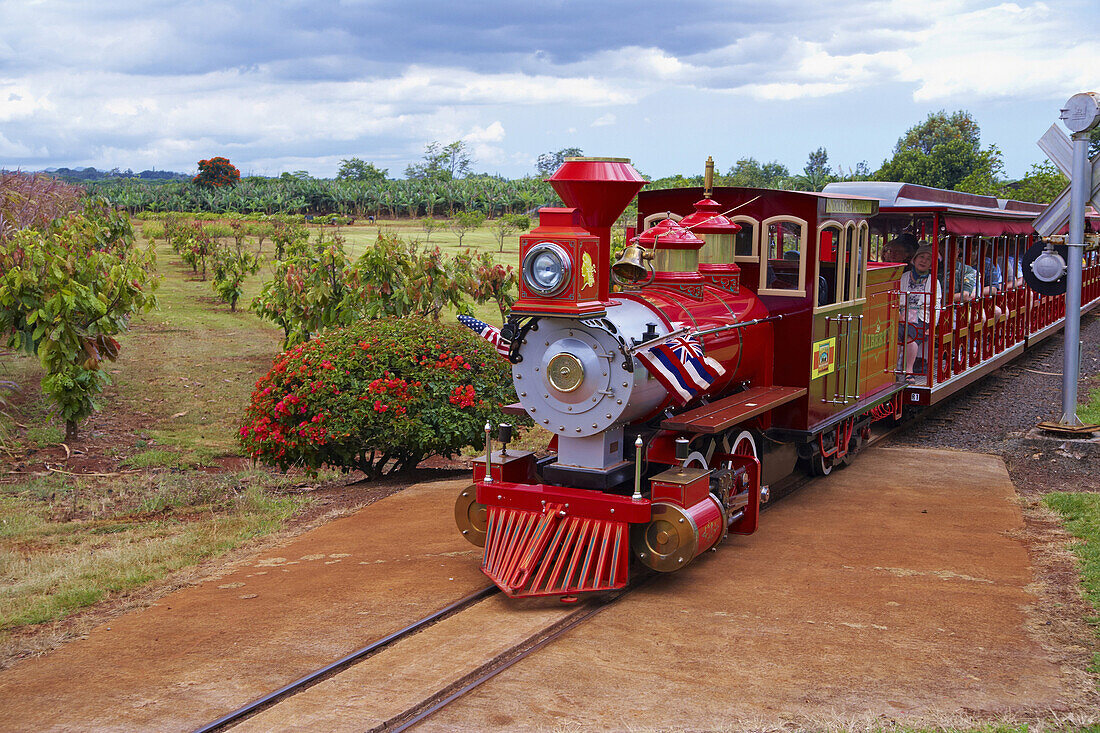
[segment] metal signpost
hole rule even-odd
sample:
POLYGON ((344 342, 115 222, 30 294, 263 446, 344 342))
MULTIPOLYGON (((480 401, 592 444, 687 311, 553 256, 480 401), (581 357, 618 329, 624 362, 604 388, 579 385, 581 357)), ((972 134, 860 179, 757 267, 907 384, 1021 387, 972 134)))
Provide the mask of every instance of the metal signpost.
POLYGON ((1079 433, 1082 424, 1076 413, 1079 371, 1082 270, 1084 251, 1084 225, 1086 204, 1090 199, 1094 208, 1100 211, 1100 155, 1090 162, 1088 155, 1089 131, 1100 123, 1100 94, 1090 92, 1073 95, 1061 111, 1061 121, 1072 134, 1072 140, 1053 125, 1039 141, 1039 145, 1057 167, 1070 178, 1070 184, 1033 223, 1041 237, 1050 237, 1068 225, 1068 263, 1049 248, 1032 265, 1034 272, 1044 280, 1058 280, 1064 273, 1066 277, 1065 341, 1062 416, 1058 423, 1043 423, 1040 427, 1079 433))

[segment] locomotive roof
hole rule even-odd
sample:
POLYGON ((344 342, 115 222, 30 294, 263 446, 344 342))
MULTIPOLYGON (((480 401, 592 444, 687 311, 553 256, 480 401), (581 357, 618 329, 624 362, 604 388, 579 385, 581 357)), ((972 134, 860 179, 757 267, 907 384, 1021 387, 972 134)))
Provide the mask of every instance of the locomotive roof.
POLYGON ((1039 204, 935 188, 906 183, 869 181, 829 183, 823 193, 860 196, 878 199, 881 213, 899 212, 911 213, 917 210, 936 211, 965 215, 1014 219, 1031 219, 1038 215, 1045 207, 1039 204))

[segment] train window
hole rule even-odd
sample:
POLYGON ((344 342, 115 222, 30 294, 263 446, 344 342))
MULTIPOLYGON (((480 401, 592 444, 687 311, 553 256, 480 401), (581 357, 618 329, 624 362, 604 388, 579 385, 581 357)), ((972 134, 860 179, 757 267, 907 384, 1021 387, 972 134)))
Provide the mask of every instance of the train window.
POLYGON ((756 261, 758 254, 758 237, 759 223, 755 219, 745 216, 735 216, 730 219, 742 228, 735 236, 734 253, 734 262, 743 261, 756 261))
POLYGON ((867 247, 861 235, 865 234, 866 222, 861 222, 862 229, 857 229, 855 222, 849 222, 846 227, 846 247, 847 287, 845 292, 847 301, 856 301, 863 297, 863 273, 865 269, 865 263, 867 247))
POLYGON ((805 296, 805 282, 807 226, 805 221, 791 217, 776 217, 765 221, 761 224, 763 236, 767 239, 761 241, 762 255, 766 260, 760 270, 759 293, 792 296, 805 296))
POLYGON ((852 276, 850 280, 853 286, 850 296, 850 300, 862 300, 865 296, 865 278, 870 250, 870 238, 869 227, 866 221, 861 221, 854 231, 855 237, 858 244, 855 249, 856 255, 852 262, 852 276))
POLYGON ((845 244, 845 232, 837 222, 829 222, 819 227, 818 242, 818 277, 815 286, 816 293, 814 302, 816 306, 828 306, 844 300, 845 266, 846 249, 845 244))

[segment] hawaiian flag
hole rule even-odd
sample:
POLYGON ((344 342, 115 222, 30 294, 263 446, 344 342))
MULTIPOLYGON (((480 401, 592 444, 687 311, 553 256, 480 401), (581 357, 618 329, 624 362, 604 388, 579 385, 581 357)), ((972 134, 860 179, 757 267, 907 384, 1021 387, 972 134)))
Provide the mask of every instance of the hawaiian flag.
POLYGON ((712 384, 725 370, 717 360, 704 356, 701 344, 697 338, 687 335, 664 341, 639 352, 637 356, 646 368, 669 392, 681 404, 686 404, 712 384))
POLYGON ((511 342, 502 338, 499 330, 493 326, 470 316, 464 315, 458 315, 459 322, 471 329, 475 333, 489 342, 495 347, 498 353, 505 357, 509 355, 510 343, 511 342))

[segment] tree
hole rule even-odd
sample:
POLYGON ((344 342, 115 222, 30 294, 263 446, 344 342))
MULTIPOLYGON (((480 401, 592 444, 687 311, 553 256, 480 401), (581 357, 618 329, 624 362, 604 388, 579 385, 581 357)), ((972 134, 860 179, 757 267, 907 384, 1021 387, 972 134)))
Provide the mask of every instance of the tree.
POLYGON ((100 202, 86 202, 83 211, 50 222, 47 226, 21 229, 0 243, 0 333, 8 334, 8 345, 38 356, 46 374, 42 381, 43 392, 50 397, 66 426, 66 438, 76 439, 78 423, 98 409, 97 398, 110 381, 104 363, 117 358, 121 344, 113 337, 126 330, 133 315, 157 306, 154 247, 144 249, 135 245, 129 217, 100 202))
POLYGON ((433 232, 446 227, 446 223, 442 221, 438 221, 429 216, 421 219, 419 223, 421 230, 425 232, 426 235, 425 240, 426 244, 430 242, 430 237, 433 232))
POLYGON ((1006 185, 1004 191, 1007 196, 1015 199, 1045 204, 1049 203, 1069 184, 1068 180, 1053 163, 1045 162, 1032 165, 1028 174, 1020 181, 1006 185))
POLYGON ((961 110, 948 114, 943 110, 930 114, 923 122, 910 128, 897 141, 892 158, 884 163, 874 175, 875 179, 911 183, 939 188, 994 195, 999 193, 1002 186, 1003 164, 1000 151, 994 145, 983 151, 980 142, 980 128, 969 112, 961 110))
POLYGON ((472 210, 458 213, 452 221, 449 228, 455 233, 458 238, 458 243, 461 248, 463 239, 466 233, 477 229, 482 226, 486 218, 484 212, 477 210, 472 210))
POLYGON ((961 140, 976 153, 980 148, 980 128, 968 111, 959 110, 948 115, 943 109, 934 113, 930 113, 925 121, 908 129, 905 134, 898 139, 894 149, 895 154, 908 150, 916 150, 926 155, 931 155, 937 146, 955 140, 961 140))
POLYGON ((406 177, 410 179, 425 180, 448 181, 469 175, 471 171, 471 160, 464 141, 458 140, 443 146, 434 141, 426 145, 422 163, 409 165, 405 171, 406 177))
POLYGON ((551 176, 565 162, 565 158, 570 157, 578 157, 583 155, 582 149, 575 147, 568 147, 557 151, 544 153, 538 156, 536 166, 540 177, 545 178, 551 176))
POLYGON ((976 193, 997 194, 1002 186, 1003 164, 1000 151, 994 145, 983 151, 980 144, 980 129, 969 113, 961 110, 949 115, 942 111, 930 114, 925 121, 911 128, 897 140, 893 157, 885 162, 874 175, 876 180, 897 181, 953 190, 963 190, 976 193))
POLYGON ((494 220, 491 226, 493 232, 499 243, 499 252, 503 252, 505 238, 510 235, 518 231, 525 231, 529 229, 531 225, 530 219, 525 214, 504 214, 494 220))
POLYGON ((973 188, 975 179, 994 179, 1003 167, 1000 158, 1000 152, 994 147, 987 151, 975 150, 968 141, 957 138, 935 146, 930 154, 926 154, 915 148, 902 151, 884 163, 875 174, 875 180, 902 182, 953 190, 969 178, 968 184, 973 188))
POLYGON ((373 163, 366 162, 358 158, 354 157, 349 159, 343 159, 337 173, 336 180, 344 180, 374 182, 382 182, 386 180, 389 170, 377 168, 373 163))
POLYGON ((866 161, 860 161, 856 166, 845 171, 842 166, 838 166, 835 173, 837 181, 861 181, 872 180, 873 174, 866 161))
POLYGON ((193 183, 204 188, 217 188, 235 185, 240 179, 240 171, 226 158, 220 156, 205 160, 200 160, 198 164, 199 174, 192 179, 193 183))
POLYGON ((772 161, 762 165, 754 158, 740 158, 727 173, 727 185, 747 187, 768 188, 783 188, 790 178, 789 170, 777 161, 772 161))
POLYGON ((955 186, 955 190, 982 195, 1001 196, 1005 183, 1003 179, 1004 168, 1000 150, 996 145, 991 145, 988 150, 978 152, 975 164, 968 175, 955 186))
POLYGON ((803 190, 816 191, 821 191, 830 181, 837 180, 828 164, 828 155, 825 147, 821 147, 810 153, 804 169, 804 174, 796 177, 797 186, 803 190))

